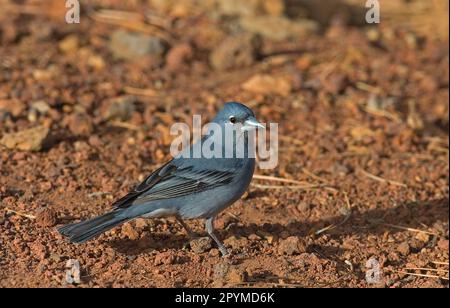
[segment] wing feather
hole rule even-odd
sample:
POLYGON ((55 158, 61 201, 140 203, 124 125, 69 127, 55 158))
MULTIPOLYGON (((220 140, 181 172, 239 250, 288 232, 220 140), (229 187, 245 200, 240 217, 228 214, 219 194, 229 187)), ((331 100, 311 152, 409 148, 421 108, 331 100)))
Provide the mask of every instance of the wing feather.
POLYGON ((154 172, 131 192, 124 197, 114 203, 113 206, 117 208, 126 208, 134 204, 141 204, 157 200, 175 198, 197 193, 230 183, 233 179, 236 173, 236 168, 230 168, 227 170, 219 170, 205 169, 201 167, 187 166, 177 166, 169 162, 158 169, 154 172))

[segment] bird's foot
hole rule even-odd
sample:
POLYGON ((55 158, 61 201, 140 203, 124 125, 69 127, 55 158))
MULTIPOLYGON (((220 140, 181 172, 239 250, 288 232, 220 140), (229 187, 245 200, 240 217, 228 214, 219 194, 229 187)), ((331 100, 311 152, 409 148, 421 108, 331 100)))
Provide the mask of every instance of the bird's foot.
POLYGON ((230 252, 225 248, 226 247, 222 245, 218 247, 219 249, 219 250, 224 258, 230 256, 230 252))

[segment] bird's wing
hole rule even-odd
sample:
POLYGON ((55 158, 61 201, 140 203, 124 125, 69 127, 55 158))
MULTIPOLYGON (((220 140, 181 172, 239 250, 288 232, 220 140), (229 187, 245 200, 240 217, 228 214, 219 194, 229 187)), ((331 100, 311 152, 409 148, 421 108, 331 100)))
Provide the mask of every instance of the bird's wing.
POLYGON ((112 207, 117 208, 125 208, 132 204, 132 202, 136 199, 143 193, 155 185, 159 181, 170 174, 170 172, 177 166, 172 166, 172 161, 170 161, 159 168, 152 173, 141 183, 132 191, 112 204, 112 207))
POLYGON ((118 208, 126 208, 133 204, 140 204, 157 200, 175 198, 180 197, 207 190, 230 183, 233 179, 236 173, 236 168, 229 168, 222 170, 209 169, 201 166, 177 166, 169 162, 154 172, 133 191, 112 205, 118 208))

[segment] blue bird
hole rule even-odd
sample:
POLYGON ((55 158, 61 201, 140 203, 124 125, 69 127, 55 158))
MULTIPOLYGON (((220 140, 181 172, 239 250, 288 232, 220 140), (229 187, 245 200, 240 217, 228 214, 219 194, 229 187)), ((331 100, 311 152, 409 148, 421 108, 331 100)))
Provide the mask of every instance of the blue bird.
POLYGON ((153 218, 173 216, 178 220, 190 236, 194 235, 183 221, 187 219, 205 219, 205 228, 209 235, 215 242, 223 255, 227 255, 228 251, 214 232, 214 220, 219 213, 239 199, 247 189, 253 176, 255 166, 254 147, 249 137, 249 132, 259 127, 264 128, 256 119, 252 110, 240 103, 229 101, 211 122, 221 128, 222 134, 212 133, 206 135, 196 143, 186 149, 152 173, 130 193, 113 203, 113 210, 105 214, 89 220, 60 227, 58 231, 72 242, 77 243, 83 243, 121 224, 139 217, 148 218, 153 218), (193 149, 198 144, 202 145, 206 143, 212 144, 212 149, 218 145, 222 147, 221 156, 205 157, 203 150, 198 158, 192 156, 193 149), (229 137, 224 133, 229 126, 236 128, 231 137, 232 141, 231 156, 230 149, 226 145, 229 137), (238 152, 238 141, 244 141, 244 151, 238 152))

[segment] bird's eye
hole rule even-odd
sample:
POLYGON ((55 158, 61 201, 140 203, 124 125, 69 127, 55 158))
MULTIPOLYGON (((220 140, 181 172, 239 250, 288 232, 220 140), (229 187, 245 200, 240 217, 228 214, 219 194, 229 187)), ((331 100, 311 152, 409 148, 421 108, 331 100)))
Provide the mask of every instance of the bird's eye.
POLYGON ((230 116, 229 121, 231 122, 229 123, 235 124, 236 122, 236 118, 234 116, 230 116))

